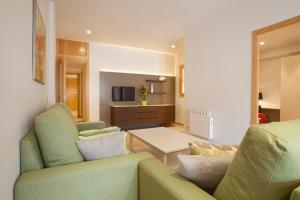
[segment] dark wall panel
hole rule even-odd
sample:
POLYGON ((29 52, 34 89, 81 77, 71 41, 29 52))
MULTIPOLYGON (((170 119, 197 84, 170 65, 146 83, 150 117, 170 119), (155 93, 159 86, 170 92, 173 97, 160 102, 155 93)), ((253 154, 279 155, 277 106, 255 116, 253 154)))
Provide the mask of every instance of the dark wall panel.
MULTIPOLYGON (((135 105, 140 104, 140 99, 137 91, 140 86, 143 85, 150 91, 150 83, 145 80, 158 80, 160 76, 156 75, 135 74, 127 73, 105 72, 100 72, 100 120, 105 121, 109 126, 110 122, 110 105, 135 105), (135 87, 136 91, 136 96, 135 101, 121 102, 112 102, 112 86, 124 86, 135 87)), ((169 76, 164 76, 167 78, 165 82, 154 82, 154 93, 160 93, 164 92, 167 94, 148 94, 148 105, 159 104, 175 104, 175 77, 169 76)))

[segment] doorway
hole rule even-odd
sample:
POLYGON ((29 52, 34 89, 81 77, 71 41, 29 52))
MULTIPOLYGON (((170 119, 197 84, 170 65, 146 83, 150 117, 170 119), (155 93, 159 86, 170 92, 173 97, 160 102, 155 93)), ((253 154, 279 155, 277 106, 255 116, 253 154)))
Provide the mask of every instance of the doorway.
POLYGON ((251 123, 266 123, 276 121, 290 120, 291 119, 300 118, 300 107, 297 102, 300 102, 300 95, 297 95, 299 90, 300 81, 300 61, 298 62, 300 58, 300 16, 254 31, 253 34, 253 55, 252 78, 251 114, 251 123))
POLYGON ((73 58, 65 59, 61 58, 58 60, 57 71, 57 77, 60 77, 57 81, 58 85, 57 90, 57 101, 65 103, 72 112, 75 121, 88 121, 87 108, 87 66, 86 68, 87 63, 86 61, 78 60, 73 58))
POLYGON ((88 101, 89 97, 88 92, 88 86, 89 58, 88 43, 84 42, 74 41, 62 39, 57 39, 57 45, 56 43, 57 51, 56 76, 56 101, 61 102, 66 104, 72 112, 75 120, 78 121, 89 121, 89 114, 88 101))
POLYGON ((66 78, 66 103, 67 105, 70 109, 71 110, 74 117, 78 121, 82 121, 81 100, 81 80, 81 76, 79 73, 75 74, 71 73, 67 73, 66 78))

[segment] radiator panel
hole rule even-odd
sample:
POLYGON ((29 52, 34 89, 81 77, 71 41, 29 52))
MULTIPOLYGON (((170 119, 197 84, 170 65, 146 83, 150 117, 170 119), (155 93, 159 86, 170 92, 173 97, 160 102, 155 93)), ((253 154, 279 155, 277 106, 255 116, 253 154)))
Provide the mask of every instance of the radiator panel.
POLYGON ((191 111, 190 109, 190 117, 189 130, 190 134, 209 139, 213 139, 213 117, 211 112, 204 112, 196 109, 192 109, 191 111))

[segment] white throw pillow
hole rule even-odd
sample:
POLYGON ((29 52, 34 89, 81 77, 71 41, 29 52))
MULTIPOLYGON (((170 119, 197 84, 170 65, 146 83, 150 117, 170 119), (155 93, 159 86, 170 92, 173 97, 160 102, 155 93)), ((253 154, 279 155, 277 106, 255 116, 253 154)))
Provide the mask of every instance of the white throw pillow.
POLYGON ((95 136, 89 137, 85 137, 85 139, 80 139, 76 141, 79 150, 82 154, 84 156, 85 160, 96 160, 109 157, 122 155, 126 154, 126 150, 124 147, 125 139, 124 141, 124 136, 125 132, 114 132, 116 133, 102 134, 95 136))
POLYGON ((178 155, 178 159, 180 164, 179 171, 180 174, 193 182, 200 187, 206 189, 204 188, 211 189, 215 189, 220 182, 224 176, 228 168, 232 161, 234 154, 230 154, 232 155, 227 155, 215 157, 208 157, 200 155, 178 155))
POLYGON ((109 133, 115 132, 119 132, 122 130, 118 127, 114 126, 113 127, 109 127, 101 129, 97 129, 87 130, 79 132, 79 136, 82 136, 87 137, 96 135, 100 134, 109 133))

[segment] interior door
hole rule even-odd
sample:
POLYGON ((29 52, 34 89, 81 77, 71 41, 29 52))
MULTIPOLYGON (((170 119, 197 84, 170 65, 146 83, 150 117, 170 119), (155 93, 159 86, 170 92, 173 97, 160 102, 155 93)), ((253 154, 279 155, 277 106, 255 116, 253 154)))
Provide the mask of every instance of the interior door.
POLYGON ((80 95, 79 86, 79 75, 77 74, 67 74, 66 79, 66 102, 67 106, 71 109, 72 112, 74 117, 80 117, 79 114, 79 98, 80 100, 79 93, 80 95))

